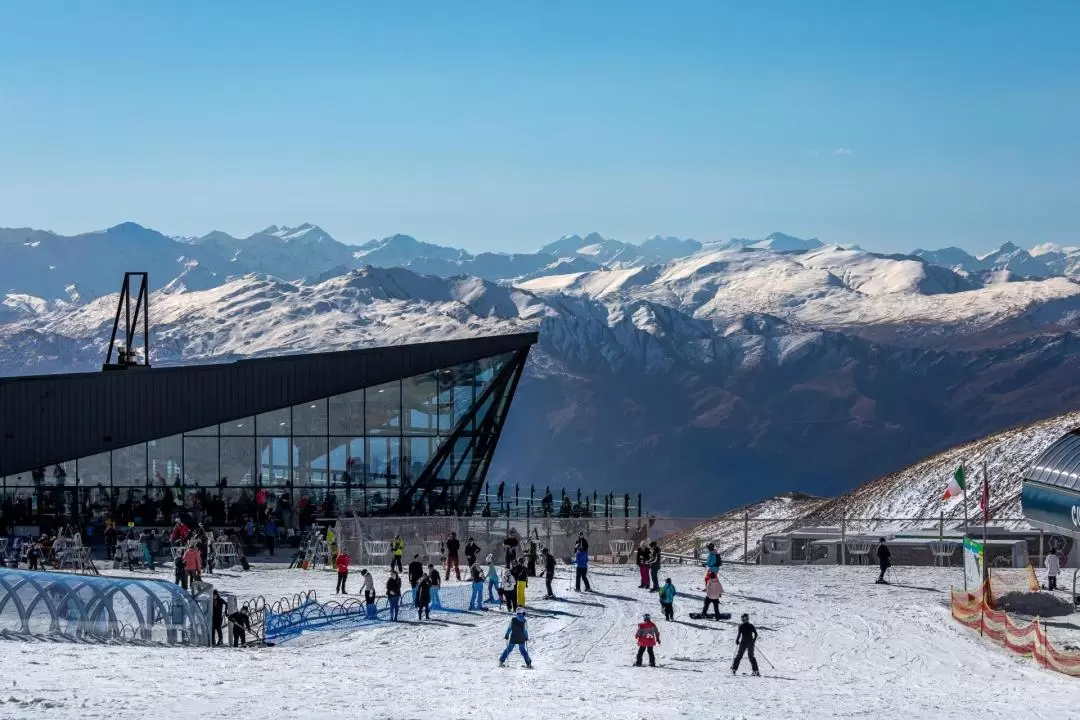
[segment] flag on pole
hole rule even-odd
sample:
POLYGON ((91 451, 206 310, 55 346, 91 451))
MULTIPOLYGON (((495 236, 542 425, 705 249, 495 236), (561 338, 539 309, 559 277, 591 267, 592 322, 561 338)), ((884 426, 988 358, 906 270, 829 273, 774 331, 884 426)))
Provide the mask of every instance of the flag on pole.
POLYGON ((982 494, 980 500, 980 508, 982 509, 984 517, 984 525, 988 523, 990 519, 990 494, 987 474, 984 467, 984 480, 982 494))
POLYGON ((947 500, 960 494, 966 489, 966 482, 963 463, 955 471, 949 482, 948 486, 943 496, 942 501, 947 500))

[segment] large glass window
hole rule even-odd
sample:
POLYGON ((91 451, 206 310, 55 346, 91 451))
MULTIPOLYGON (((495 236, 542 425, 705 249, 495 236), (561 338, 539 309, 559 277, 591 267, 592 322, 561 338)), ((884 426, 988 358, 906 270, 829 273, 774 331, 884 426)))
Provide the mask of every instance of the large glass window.
POLYGON ((467 363, 439 371, 439 417, 438 426, 440 435, 448 435, 468 412, 473 402, 477 368, 475 363, 467 363))
POLYGON ((365 439, 361 437, 352 438, 336 437, 330 437, 330 480, 331 486, 352 487, 361 487, 365 481, 365 439))
POLYGON ((328 404, 326 398, 315 401, 298 405, 292 407, 292 434, 296 436, 326 436, 328 432, 328 404))
POLYGON ((369 389, 366 393, 366 432, 370 435, 399 435, 401 431, 401 385, 400 381, 395 381, 369 389))
POLYGON ((316 486, 325 487, 327 483, 328 457, 328 439, 324 437, 296 437, 294 441, 293 480, 295 486, 316 486))
POLYGON ((402 380, 402 402, 404 414, 406 434, 435 435, 438 430, 439 410, 438 373, 431 373, 402 380))
POLYGON ((111 485, 111 462, 110 453, 107 452, 79 459, 77 463, 77 472, 80 485, 85 486, 103 486, 107 488, 111 485))
POLYGON ((258 444, 259 450, 257 468, 260 484, 267 487, 281 487, 291 480, 291 465, 292 445, 290 437, 258 437, 258 444))
POLYGON ((283 408, 260 414, 256 418, 256 430, 258 435, 263 436, 281 436, 290 434, 291 422, 291 408, 283 408))
POLYGON ((364 390, 358 390, 353 392, 332 396, 329 400, 329 434, 340 436, 356 436, 364 434, 364 390))
POLYGON ((217 437, 184 437, 184 462, 183 466, 184 484, 189 487, 216 487, 219 480, 219 441, 217 437))
POLYGON ((220 476, 225 478, 227 487, 253 486, 256 469, 255 456, 256 440, 250 437, 222 437, 220 441, 220 476))
POLYGON ((147 445, 144 443, 112 451, 112 474, 114 486, 137 487, 145 487, 147 483, 146 461, 147 445))
POLYGON ((177 435, 147 442, 149 461, 148 472, 154 485, 167 484, 171 486, 176 480, 182 476, 183 448, 183 436, 177 435))

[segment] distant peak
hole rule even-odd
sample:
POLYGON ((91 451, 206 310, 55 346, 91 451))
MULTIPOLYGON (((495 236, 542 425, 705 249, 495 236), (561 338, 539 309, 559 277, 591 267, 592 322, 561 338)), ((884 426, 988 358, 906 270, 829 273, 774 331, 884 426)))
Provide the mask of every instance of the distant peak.
POLYGON ((108 228, 108 231, 113 232, 131 232, 144 231, 148 229, 136 223, 131 221, 127 221, 108 228))

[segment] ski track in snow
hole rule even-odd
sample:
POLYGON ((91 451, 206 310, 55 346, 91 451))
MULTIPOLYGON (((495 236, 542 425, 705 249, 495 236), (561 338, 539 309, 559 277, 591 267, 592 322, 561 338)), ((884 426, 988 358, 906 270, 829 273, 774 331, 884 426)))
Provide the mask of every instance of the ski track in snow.
MULTIPOLYGON (((592 577, 595 594, 572 592, 572 569, 561 568, 554 587, 563 601, 542 601, 543 580, 534 580, 529 589, 532 672, 524 672, 519 654, 512 655, 506 669, 496 666, 508 615, 504 612, 434 614, 430 623, 311 633, 273 648, 242 650, 24 644, 6 644, 0 654, 0 718, 188 718, 197 716, 295 718, 488 718, 505 711, 522 718, 938 718, 991 716, 1059 719, 1074 715, 1080 681, 1047 671, 984 640, 948 617, 948 586, 961 578, 959 569, 902 568, 903 585, 874 586, 875 568, 725 566, 722 608, 737 617, 747 611, 759 629, 759 662, 765 678, 732 677, 729 668, 734 653, 735 621, 689 620, 688 612, 698 612, 702 569, 684 565, 664 569, 685 597, 676 598, 676 622, 663 622, 656 595, 638 590, 636 567, 606 568, 592 577), (635 626, 643 612, 652 613, 662 632, 658 670, 633 668, 635 626)), ((257 568, 253 572, 214 577, 215 587, 246 597, 261 594, 274 597, 316 587, 329 600, 334 576, 329 572, 257 568)), ((377 587, 385 581, 386 570, 375 570, 377 587)))

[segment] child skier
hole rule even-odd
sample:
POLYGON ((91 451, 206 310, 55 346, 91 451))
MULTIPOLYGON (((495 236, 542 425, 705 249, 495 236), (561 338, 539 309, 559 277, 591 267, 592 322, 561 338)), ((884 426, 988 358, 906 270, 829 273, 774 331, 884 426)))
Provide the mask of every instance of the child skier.
POLYGON ((648 652, 650 668, 656 666, 655 660, 654 647, 660 644, 660 635, 658 627, 651 620, 650 614, 646 613, 643 617, 643 622, 639 624, 635 636, 638 644, 638 648, 635 666, 640 667, 645 653, 648 652))
POLYGON ((708 619, 708 613, 710 605, 714 608, 715 619, 719 620, 719 600, 722 596, 723 588, 715 573, 709 573, 706 585, 706 595, 702 615, 702 619, 708 619))
POLYGON ((741 623, 739 626, 736 641, 738 648, 732 667, 732 675, 736 674, 742 658, 745 653, 749 659, 751 666, 753 676, 759 676, 759 671, 754 652, 754 647, 757 637, 757 632, 755 627, 749 621, 749 615, 744 613, 741 617, 741 623))
POLYGON ((526 646, 529 639, 524 608, 519 608, 512 619, 504 637, 507 641, 507 645, 500 657, 499 662, 500 667, 504 667, 507 659, 515 646, 519 649, 528 669, 533 667, 526 646))
POLYGON ((674 619, 673 602, 677 592, 675 587, 672 583, 671 578, 667 578, 664 585, 661 589, 659 594, 660 602, 663 612, 666 621, 670 621, 674 619))
POLYGON ((432 593, 431 594, 432 586, 430 578, 426 574, 420 578, 416 591, 416 598, 415 602, 418 613, 418 620, 430 619, 430 608, 432 593))

